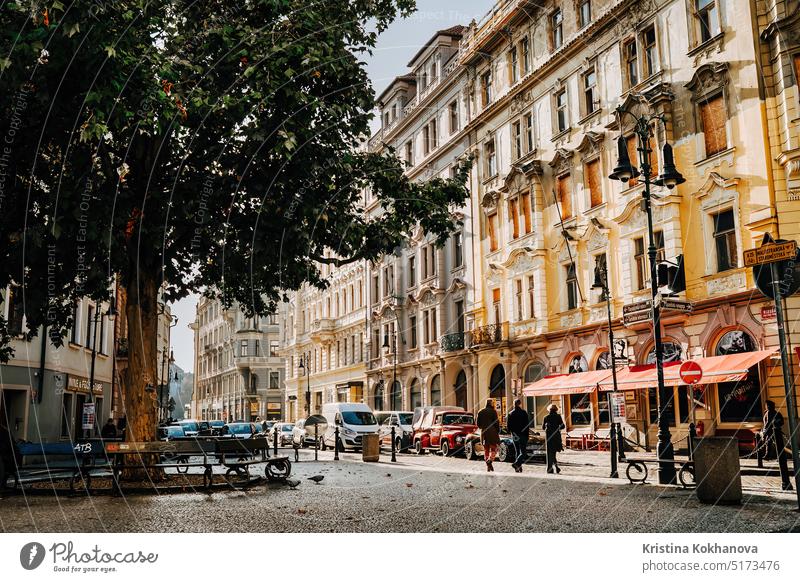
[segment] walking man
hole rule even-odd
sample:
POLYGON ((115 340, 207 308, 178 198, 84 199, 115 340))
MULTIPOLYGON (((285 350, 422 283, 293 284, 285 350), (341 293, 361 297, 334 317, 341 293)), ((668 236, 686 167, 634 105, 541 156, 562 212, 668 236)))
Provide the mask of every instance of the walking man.
POLYGON ((776 410, 776 406, 773 400, 766 400, 767 411, 764 416, 763 422, 764 422, 763 432, 766 450, 765 459, 777 458, 782 480, 782 490, 793 490, 789 476, 788 461, 785 449, 785 443, 782 431, 784 423, 784 419, 780 411, 776 410))
POLYGON ((549 413, 544 419, 542 428, 546 431, 546 439, 547 473, 561 472, 557 462, 557 453, 563 450, 561 431, 565 426, 563 419, 559 413, 557 405, 554 404, 549 407, 549 413))
POLYGON ((484 449, 484 456, 487 467, 487 471, 493 472, 493 462, 495 459, 500 442, 499 431, 499 418, 494 406, 493 399, 487 399, 485 408, 480 411, 477 416, 477 424, 481 431, 481 439, 484 449))
POLYGON ((514 408, 507 414, 507 427, 512 436, 516 451, 516 456, 515 461, 512 465, 516 472, 522 472, 522 466, 525 462, 527 458, 527 448, 529 436, 529 430, 530 422, 528 414, 522 407, 522 400, 516 399, 514 403, 514 408))

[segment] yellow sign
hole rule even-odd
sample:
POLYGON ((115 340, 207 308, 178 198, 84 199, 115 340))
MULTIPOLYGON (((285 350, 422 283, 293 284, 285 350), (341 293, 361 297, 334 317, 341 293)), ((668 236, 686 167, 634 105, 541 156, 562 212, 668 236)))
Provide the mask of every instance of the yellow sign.
POLYGON ((251 402, 250 405, 250 410, 251 414, 258 414, 259 410, 259 404, 256 402, 251 402))
MULTIPOLYGON (((72 375, 68 375, 67 388, 65 388, 69 391, 88 394, 89 392, 89 379, 72 375)), ((93 393, 99 396, 103 396, 103 384, 95 380, 93 393)))
POLYGON ((280 411, 281 407, 281 403, 267 403, 267 410, 276 410, 280 411))
POLYGON ((745 267, 776 262, 795 258, 797 253, 797 241, 786 241, 788 242, 766 244, 754 249, 744 250, 744 263, 745 267))

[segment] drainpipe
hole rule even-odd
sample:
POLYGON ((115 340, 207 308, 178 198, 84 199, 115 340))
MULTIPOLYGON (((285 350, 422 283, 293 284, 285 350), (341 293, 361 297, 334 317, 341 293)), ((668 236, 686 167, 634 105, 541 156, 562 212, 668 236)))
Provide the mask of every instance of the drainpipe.
POLYGON ((47 324, 44 324, 42 330, 40 356, 40 362, 38 374, 37 391, 37 395, 36 400, 37 404, 41 404, 43 396, 44 382, 44 375, 46 360, 48 329, 47 324))

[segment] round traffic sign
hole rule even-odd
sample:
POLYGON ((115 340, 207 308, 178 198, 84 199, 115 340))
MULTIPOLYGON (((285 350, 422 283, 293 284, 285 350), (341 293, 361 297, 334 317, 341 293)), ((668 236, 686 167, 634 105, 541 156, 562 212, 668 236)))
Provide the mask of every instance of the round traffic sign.
POLYGON ((685 361, 680 367, 679 371, 680 377, 684 384, 690 385, 697 384, 703 378, 703 372, 701 367, 696 361, 685 361))

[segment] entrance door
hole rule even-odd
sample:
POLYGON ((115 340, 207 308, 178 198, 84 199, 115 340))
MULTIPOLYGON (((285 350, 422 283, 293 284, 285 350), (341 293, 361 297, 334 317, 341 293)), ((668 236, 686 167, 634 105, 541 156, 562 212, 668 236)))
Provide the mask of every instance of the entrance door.
POLYGON ((504 368, 502 364, 498 364, 492 371, 490 379, 490 397, 495 400, 495 407, 502 422, 504 422, 505 414, 507 409, 505 373, 504 368))
POLYGON ((21 389, 5 389, 0 392, 0 418, 4 424, 8 426, 15 439, 27 439, 27 390, 21 389))
POLYGON ((456 405, 465 409, 467 409, 467 381, 465 372, 462 369, 459 373, 456 379, 455 386, 455 395, 456 405))

